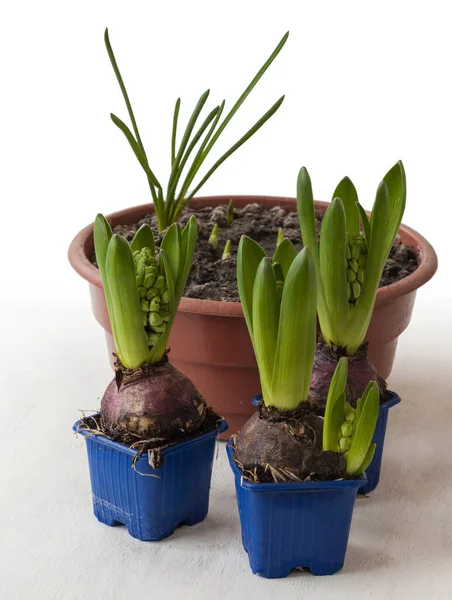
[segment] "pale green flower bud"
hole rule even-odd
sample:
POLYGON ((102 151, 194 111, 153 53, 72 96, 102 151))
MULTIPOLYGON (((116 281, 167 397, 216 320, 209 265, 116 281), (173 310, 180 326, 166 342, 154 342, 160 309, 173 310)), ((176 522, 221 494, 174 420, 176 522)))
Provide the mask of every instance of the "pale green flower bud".
POLYGON ((153 329, 157 327, 161 326, 163 321, 160 315, 156 312, 150 312, 149 315, 149 324, 153 329))
POLYGON ((163 289, 163 287, 167 284, 163 275, 159 275, 156 280, 153 286, 159 290, 163 289))
POLYGON ((339 441, 339 447, 341 452, 344 453, 348 451, 350 447, 351 443, 351 438, 349 437, 341 437, 339 441))
POLYGON ((341 432, 343 437, 349 437, 351 436, 353 431, 353 426, 351 422, 346 421, 342 424, 341 428, 341 432))
POLYGON ((148 312, 149 310, 149 302, 147 300, 143 299, 142 301, 141 299, 141 310, 144 312, 148 312))
POLYGON ((149 306, 149 311, 152 312, 156 312, 158 313, 160 309, 160 300, 159 296, 156 296, 150 301, 149 306))

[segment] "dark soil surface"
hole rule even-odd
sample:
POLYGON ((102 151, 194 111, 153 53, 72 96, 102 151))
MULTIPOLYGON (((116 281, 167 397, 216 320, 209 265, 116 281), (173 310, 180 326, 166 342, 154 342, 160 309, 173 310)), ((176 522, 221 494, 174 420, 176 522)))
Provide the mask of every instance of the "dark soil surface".
MULTIPOLYGON (((193 263, 193 267, 188 280, 185 296, 192 298, 239 302, 236 281, 236 257, 237 247, 242 235, 247 235, 260 244, 271 257, 274 252, 279 228, 283 228, 284 236, 290 239, 297 247, 301 249, 301 240, 297 212, 287 212, 279 206, 267 209, 258 204, 249 204, 243 208, 234 210, 234 221, 228 225, 226 214, 227 205, 221 205, 214 208, 208 207, 197 210, 186 209, 179 220, 183 226, 193 213, 197 217, 199 229, 198 241, 193 263), (207 242, 215 222, 219 227, 218 246, 216 250, 207 242), (222 261, 222 254, 227 239, 231 239, 231 258, 222 261)), ((386 286, 402 279, 416 270, 418 266, 416 252, 410 247, 405 245, 396 239, 384 270, 380 283, 380 287, 386 286)), ((151 226, 158 241, 156 218, 150 214, 143 218, 137 224, 114 227, 114 231, 123 235, 130 241, 138 227, 145 223, 151 226)), ((320 213, 316 215, 319 227, 321 222, 320 213)))

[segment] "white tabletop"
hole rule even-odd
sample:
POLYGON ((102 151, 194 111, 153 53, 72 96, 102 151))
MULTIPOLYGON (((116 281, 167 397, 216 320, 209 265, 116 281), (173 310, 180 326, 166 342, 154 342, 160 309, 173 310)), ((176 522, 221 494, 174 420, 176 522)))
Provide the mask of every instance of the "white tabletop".
MULTIPOLYGON (((164 597, 173 599, 242 598, 246 597, 339 599, 378 598, 452 598, 451 475, 452 471, 450 355, 437 358, 432 354, 439 327, 435 316, 443 307, 435 304, 430 319, 424 312, 427 297, 420 294, 413 322, 402 338, 390 386, 402 395, 402 404, 391 410, 387 434, 382 481, 370 498, 357 500, 344 570, 331 577, 315 577, 308 573, 294 573, 284 580, 266 580, 252 574, 242 545, 232 475, 226 460, 224 444, 220 442, 214 466, 209 516, 200 526, 179 528, 171 537, 158 543, 140 542, 130 537, 124 527, 109 528, 97 522, 92 513, 89 477, 84 441, 73 436, 71 426, 78 416, 77 408, 96 409, 102 389, 110 377, 103 346, 103 335, 89 313, 88 304, 79 297, 80 305, 53 308, 54 325, 42 331, 41 323, 48 323, 47 311, 36 311, 28 330, 29 347, 38 350, 30 365, 17 364, 2 372, 3 434, 0 439, 2 475, 0 546, 1 550, 0 575, 3 599, 66 600, 86 597, 114 599, 164 597)), ((7 332, 11 351, 15 356, 14 325, 7 332)))

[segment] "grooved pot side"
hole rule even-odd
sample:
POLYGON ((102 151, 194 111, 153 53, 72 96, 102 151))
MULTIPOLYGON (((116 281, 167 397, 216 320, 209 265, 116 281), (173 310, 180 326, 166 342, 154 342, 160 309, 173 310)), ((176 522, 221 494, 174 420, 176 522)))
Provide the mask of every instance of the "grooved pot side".
MULTIPOLYGON (((234 433, 247 419, 254 410, 249 401, 260 389, 258 373, 240 303, 224 302, 182 298, 169 341, 171 362, 191 379, 210 405, 229 422, 229 433, 234 433)), ((431 245, 419 234, 410 228, 402 225, 399 232, 403 242, 414 247, 418 255, 420 264, 416 271, 402 280, 378 290, 375 309, 366 338, 369 343, 369 357, 384 378, 389 377, 394 359, 398 337, 406 328, 410 321, 417 289, 431 279, 437 268, 437 257, 431 245)), ((110 354, 114 348, 100 275, 89 259, 93 251, 93 223, 85 228, 74 238, 69 249, 69 260, 74 269, 89 282, 92 308, 95 317, 106 331, 108 349, 110 354)), ((261 204, 268 208, 278 205, 296 211, 296 202, 295 198, 258 196, 227 196, 198 197, 191 202, 192 208, 227 204, 232 197, 235 206, 241 207, 254 202, 261 204)), ((114 213, 107 217, 111 225, 135 223, 153 210, 153 204, 146 204, 114 213)), ((328 203, 316 201, 316 208, 325 212, 328 203)))

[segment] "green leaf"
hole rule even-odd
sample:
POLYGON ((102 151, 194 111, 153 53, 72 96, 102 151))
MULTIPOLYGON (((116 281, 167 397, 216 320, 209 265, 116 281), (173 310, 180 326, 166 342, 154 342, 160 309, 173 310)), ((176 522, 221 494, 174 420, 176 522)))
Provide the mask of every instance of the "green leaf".
POLYGON ((321 225, 320 242, 320 274, 325 297, 325 301, 329 311, 331 330, 325 341, 328 343, 332 342, 336 345, 341 345, 343 332, 347 327, 349 315, 349 293, 347 275, 346 248, 346 223, 344 206, 340 199, 336 198, 331 203, 326 211, 321 225))
POLYGON ((179 224, 173 223, 167 230, 161 243, 161 249, 165 252, 172 271, 172 275, 173 281, 177 283, 182 262, 181 251, 181 232, 179 224))
POLYGON ((363 207, 358 202, 357 205, 360 215, 364 233, 365 240, 368 245, 370 243, 371 233, 371 228, 369 220, 367 215, 363 207))
POLYGON ((115 115, 111 113, 111 118, 114 124, 122 131, 130 145, 135 155, 143 169, 146 173, 153 185, 157 187, 161 187, 158 181, 149 166, 146 156, 125 123, 115 115))
POLYGON ((275 275, 276 281, 283 282, 284 282, 285 278, 285 277, 281 264, 277 262, 273 262, 272 264, 275 275))
POLYGON ((377 384, 374 381, 375 385, 367 388, 362 399, 362 406, 358 415, 358 410, 356 417, 354 431, 352 437, 350 449, 345 454, 347 473, 354 474, 358 471, 367 457, 374 433, 379 414, 380 404, 380 397, 377 384))
POLYGON ((277 246, 275 253, 273 257, 273 262, 280 263, 285 278, 293 261, 297 255, 297 250, 293 244, 288 238, 284 238, 282 242, 277 246))
POLYGON ((170 301, 170 307, 171 317, 164 330, 156 343, 151 350, 150 355, 150 362, 156 362, 162 359, 167 347, 172 325, 177 311, 178 303, 175 292, 175 283, 173 275, 173 268, 167 255, 164 249, 161 248, 159 256, 159 268, 164 270, 170 301))
POLYGON ((173 117, 172 135, 171 142, 171 167, 173 168, 176 153, 175 151, 176 145, 177 129, 178 117, 180 109, 181 100, 179 97, 176 102, 173 117))
POLYGON ((222 132, 251 92, 266 71, 275 59, 285 44, 289 36, 289 32, 286 33, 278 44, 275 49, 244 91, 228 113, 205 150, 204 155, 208 154, 215 143, 220 136, 222 132))
POLYGON ((181 212, 180 208, 184 203, 184 199, 181 195, 175 202, 175 196, 178 183, 187 162, 193 150, 209 125, 215 118, 220 108, 218 105, 209 114, 193 137, 181 160, 176 168, 176 172, 173 179, 173 182, 167 196, 167 211, 169 215, 169 222, 174 222, 174 215, 181 212))
POLYGON ((347 345, 347 353, 351 355, 360 347, 364 340, 372 315, 379 283, 384 267, 386 259, 386 229, 389 219, 389 199, 388 188, 383 180, 378 188, 375 202, 372 211, 370 244, 368 241, 368 253, 362 292, 355 304, 353 314, 346 333, 341 341, 347 345))
POLYGON ((210 93, 210 90, 206 90, 200 97, 192 113, 188 122, 177 153, 173 165, 168 184, 168 188, 166 202, 166 212, 168 218, 169 216, 169 208, 173 202, 179 166, 198 118, 205 104, 210 93))
POLYGON ((149 355, 147 339, 142 322, 142 315, 136 282, 134 263, 131 249, 128 242, 121 236, 114 234, 109 243, 106 258, 106 274, 110 293, 112 312, 114 316, 112 326, 114 339, 118 355, 125 367, 133 369, 138 368, 141 364, 149 359, 149 355))
POLYGON ((246 236, 242 236, 238 246, 237 259, 237 282, 239 294, 245 319, 251 339, 253 339, 253 321, 252 317, 254 281, 255 281, 257 270, 262 260, 266 256, 265 252, 258 243, 246 236))
POLYGON ((400 226, 404 213, 406 201, 406 179, 405 172, 402 161, 398 161, 388 172, 385 176, 384 180, 388 188, 390 203, 390 215, 389 222, 386 226, 387 235, 386 244, 386 258, 389 253, 400 226))
POLYGON ((342 357, 339 361, 332 378, 330 384, 326 403, 323 430, 323 451, 338 451, 338 443, 341 431, 341 426, 344 422, 345 408, 345 389, 347 381, 348 371, 348 363, 346 358, 342 357))
POLYGON ((294 260, 287 274, 282 295, 280 313, 276 355, 271 393, 272 405, 282 410, 291 410, 307 399, 309 392, 316 345, 316 311, 317 301, 315 268, 313 260, 307 249, 303 249, 294 260), (295 369, 293 361, 297 361, 295 369))
POLYGON ((358 197, 356 189, 353 183, 348 177, 344 177, 339 183, 333 195, 333 198, 340 198, 343 202, 346 218, 346 232, 353 235, 357 235, 360 233, 359 224, 359 212, 357 207, 358 197))
POLYGON ((130 243, 132 251, 132 253, 138 250, 139 251, 144 248, 149 248, 154 256, 155 254, 155 244, 154 237, 153 233, 151 229, 147 224, 143 224, 137 231, 134 236, 130 243))
POLYGON ((371 463, 375 454, 376 448, 376 444, 372 444, 369 448, 368 452, 363 462, 356 472, 355 470, 355 476, 358 476, 365 472, 371 463))
POLYGON ((195 216, 192 215, 183 230, 181 236, 181 254, 180 267, 177 279, 175 283, 175 294, 177 305, 178 306, 184 291, 189 274, 192 267, 193 259, 198 233, 198 224, 195 216))
POLYGON ((252 320, 253 326, 253 337, 254 349, 258 365, 264 402, 267 405, 273 405, 271 393, 272 381, 274 366, 278 331, 279 301, 276 286, 276 280, 270 259, 265 257, 261 261, 257 270, 253 288, 252 320))
POLYGON ((189 198, 192 198, 206 182, 222 163, 239 148, 261 128, 266 121, 268 121, 279 108, 284 100, 284 95, 253 125, 253 127, 245 134, 226 152, 216 161, 192 192, 190 193, 189 198))
POLYGON ((106 259, 109 242, 113 234, 110 225, 102 214, 98 214, 95 219, 93 236, 94 242, 95 254, 103 285, 105 297, 111 325, 113 329, 114 314, 112 308, 107 276, 106 275, 106 259))

